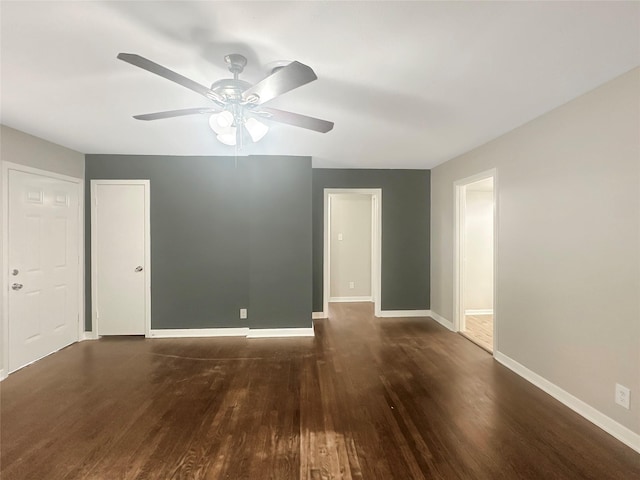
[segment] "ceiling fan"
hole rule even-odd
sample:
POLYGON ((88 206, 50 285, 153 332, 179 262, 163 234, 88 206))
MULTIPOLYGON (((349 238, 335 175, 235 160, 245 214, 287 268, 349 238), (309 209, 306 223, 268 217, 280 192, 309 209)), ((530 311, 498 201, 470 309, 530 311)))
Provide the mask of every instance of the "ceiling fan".
POLYGON ((116 58, 160 76, 198 93, 213 102, 211 106, 191 108, 138 115, 132 118, 149 121, 188 115, 210 115, 209 124, 217 135, 218 140, 227 145, 242 145, 249 140, 257 142, 267 133, 268 127, 258 119, 265 119, 324 133, 333 129, 333 122, 264 106, 264 104, 285 93, 317 79, 313 69, 299 62, 294 61, 285 66, 274 69, 270 75, 253 85, 238 78, 248 60, 240 54, 227 54, 224 59, 233 78, 217 80, 209 88, 139 55, 127 53, 119 53, 116 58))

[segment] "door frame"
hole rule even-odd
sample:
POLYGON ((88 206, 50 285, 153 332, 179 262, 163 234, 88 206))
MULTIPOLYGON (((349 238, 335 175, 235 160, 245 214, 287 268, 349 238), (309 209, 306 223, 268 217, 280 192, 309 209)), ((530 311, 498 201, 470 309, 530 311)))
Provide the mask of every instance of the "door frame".
POLYGON ((2 346, 3 350, 2 357, 2 369, 0 369, 0 381, 8 376, 9 360, 9 293, 8 289, 9 283, 9 237, 8 233, 9 219, 9 174, 11 170, 65 181, 75 184, 78 190, 78 318, 77 342, 86 338, 84 327, 85 319, 85 301, 84 276, 85 268, 84 245, 84 179, 2 160, 2 263, 4 267, 2 274, 2 346))
POLYGON ((97 236, 94 234, 97 229, 97 219, 96 202, 97 187, 100 185, 143 185, 145 194, 144 199, 145 205, 144 234, 145 256, 144 260, 145 302, 145 330, 144 334, 146 338, 151 338, 151 267, 150 244, 150 180, 146 179, 130 180, 109 180, 99 179, 90 181, 91 197, 91 302, 92 332, 97 339, 99 335, 98 323, 99 325, 99 320, 97 312, 97 236))
POLYGON ((498 336, 497 329, 498 295, 497 288, 498 266, 498 170, 494 168, 468 177, 454 181, 454 314, 453 323, 454 331, 459 332, 464 329, 464 282, 465 274, 464 269, 465 245, 465 209, 466 187, 470 184, 493 177, 493 300, 493 355, 498 351, 498 336))
POLYGON ((381 256, 382 234, 382 188, 325 188, 323 193, 324 199, 323 272, 323 307, 322 318, 328 318, 328 310, 330 287, 330 234, 331 196, 339 194, 357 194, 372 195, 372 214, 371 237, 372 244, 371 255, 371 290, 374 306, 375 316, 380 316, 381 308, 381 256))

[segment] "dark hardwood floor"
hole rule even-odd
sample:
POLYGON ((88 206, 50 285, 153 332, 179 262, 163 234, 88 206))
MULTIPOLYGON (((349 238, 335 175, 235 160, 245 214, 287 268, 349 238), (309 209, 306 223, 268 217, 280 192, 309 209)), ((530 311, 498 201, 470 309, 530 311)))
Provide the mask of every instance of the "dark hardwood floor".
POLYGON ((640 456, 493 360, 487 352, 429 319, 374 319, 370 304, 333 304, 330 319, 316 321, 316 338, 266 339, 158 339, 114 338, 76 344, 16 373, 1 383, 1 479, 6 480, 107 479, 248 479, 252 480, 423 479, 640 479, 640 456))

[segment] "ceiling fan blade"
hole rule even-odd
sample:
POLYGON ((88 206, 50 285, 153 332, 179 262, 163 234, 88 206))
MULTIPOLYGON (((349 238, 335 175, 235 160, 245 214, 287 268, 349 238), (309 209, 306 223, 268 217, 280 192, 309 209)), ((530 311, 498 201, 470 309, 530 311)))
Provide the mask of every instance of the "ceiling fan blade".
POLYGON ((185 87, 208 98, 217 102, 223 101, 217 94, 207 87, 177 73, 165 67, 136 54, 124 53, 118 53, 117 58, 138 67, 160 76, 185 87))
POLYGON ((200 114, 206 114, 219 112, 221 110, 214 108, 190 108, 186 109, 159 112, 147 114, 137 115, 132 117, 139 120, 147 120, 145 121, 176 117, 189 115, 200 114))
POLYGON ((260 109, 253 112, 267 119, 282 123, 316 131, 322 133, 326 133, 333 129, 334 123, 329 121, 281 110, 265 107, 260 107, 260 109))
POLYGON ((311 68, 299 62, 295 61, 280 69, 243 92, 243 96, 245 100, 250 100, 254 95, 258 100, 250 103, 262 104, 267 102, 280 95, 317 79, 317 77, 311 68))

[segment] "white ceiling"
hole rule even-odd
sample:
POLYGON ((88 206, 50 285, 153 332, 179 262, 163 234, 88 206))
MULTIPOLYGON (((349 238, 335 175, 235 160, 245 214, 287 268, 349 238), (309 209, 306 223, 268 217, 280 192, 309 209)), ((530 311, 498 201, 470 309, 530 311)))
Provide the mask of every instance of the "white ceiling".
POLYGON ((320 79, 276 99, 268 105, 336 122, 333 131, 323 134, 274 123, 268 135, 259 143, 245 149, 244 153, 312 155, 314 167, 367 168, 430 168, 486 142, 639 65, 640 61, 640 2, 356 2, 58 2, 1 1, 1 123, 84 153, 167 154, 179 155, 233 155, 234 148, 218 144, 203 115, 145 122, 132 119, 131 115, 207 105, 207 100, 190 90, 116 59, 117 52, 137 53, 206 85, 229 74, 222 58, 227 53, 243 53, 251 62, 242 78, 253 83, 268 74, 267 64, 280 60, 297 60, 312 67, 320 79))

